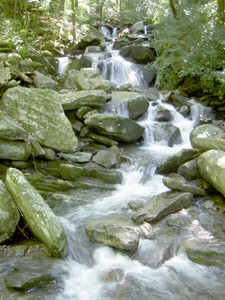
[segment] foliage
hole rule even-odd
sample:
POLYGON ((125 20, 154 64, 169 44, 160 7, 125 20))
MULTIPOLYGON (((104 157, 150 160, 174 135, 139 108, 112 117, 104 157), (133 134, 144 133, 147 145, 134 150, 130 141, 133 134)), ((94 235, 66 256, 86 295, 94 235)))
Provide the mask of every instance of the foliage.
POLYGON ((162 19, 158 27, 158 35, 154 45, 158 53, 158 58, 151 67, 158 69, 157 83, 163 88, 175 88, 179 86, 185 78, 195 78, 199 83, 205 93, 212 93, 222 98, 225 94, 225 70, 224 68, 225 62, 224 27, 217 23, 216 6, 214 2, 210 2, 202 5, 197 5, 187 8, 183 8, 178 11, 178 18, 169 17, 162 19))

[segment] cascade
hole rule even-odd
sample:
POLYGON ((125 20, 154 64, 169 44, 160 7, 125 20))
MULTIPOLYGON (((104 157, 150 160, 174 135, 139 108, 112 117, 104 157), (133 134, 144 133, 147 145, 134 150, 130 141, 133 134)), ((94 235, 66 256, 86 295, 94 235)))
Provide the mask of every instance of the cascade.
POLYGON ((58 74, 60 74, 61 75, 65 73, 66 68, 70 61, 71 60, 67 57, 59 57, 58 60, 58 74))
MULTIPOLYGON (((164 185, 162 181, 163 176, 156 174, 155 170, 158 165, 171 155, 182 149, 191 148, 189 137, 191 130, 199 121, 199 114, 206 118, 211 117, 211 112, 200 104, 192 103, 189 116, 185 117, 178 112, 173 106, 165 102, 162 94, 157 101, 152 101, 147 112, 136 121, 146 128, 142 142, 132 145, 123 146, 123 154, 126 159, 120 167, 123 177, 122 183, 117 185, 115 191, 93 190, 76 190, 68 201, 61 204, 55 211, 64 227, 68 237, 70 255, 59 263, 65 272, 59 289, 51 292, 46 298, 42 295, 40 299, 57 300, 154 300, 224 299, 224 281, 225 271, 218 268, 199 265, 190 261, 181 246, 181 242, 184 237, 179 230, 182 226, 182 222, 188 222, 192 216, 188 209, 184 209, 174 216, 170 225, 173 230, 177 232, 177 239, 170 241, 170 236, 164 241, 167 232, 159 232, 158 241, 155 237, 150 239, 143 237, 140 241, 138 249, 134 252, 121 252, 109 247, 98 244, 91 243, 85 233, 85 224, 89 221, 100 217, 109 218, 113 216, 132 216, 127 203, 138 201, 145 203, 152 197, 168 190, 164 185), (157 110, 160 107, 168 111, 171 117, 168 123, 180 130, 180 141, 170 146, 168 140, 156 140, 154 133, 156 129, 161 128, 161 122, 157 118, 157 110)), ((125 83, 147 87, 148 83, 139 67, 122 59, 116 51, 108 50, 111 56, 107 58, 104 53, 95 54, 95 68, 99 69, 103 77, 110 80, 119 86, 125 83)), ((198 220, 194 220, 185 234, 191 239, 198 233, 210 241, 211 236, 200 224, 198 220)), ((127 116, 126 107, 122 107, 118 114, 127 116)), ((109 38, 114 35, 102 28, 102 32, 109 38)))

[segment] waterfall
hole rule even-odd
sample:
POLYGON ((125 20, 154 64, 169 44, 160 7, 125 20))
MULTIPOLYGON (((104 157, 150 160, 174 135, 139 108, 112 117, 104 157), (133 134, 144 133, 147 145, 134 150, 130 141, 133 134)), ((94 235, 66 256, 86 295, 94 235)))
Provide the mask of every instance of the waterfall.
POLYGON ((58 74, 62 75, 63 74, 65 73, 67 65, 69 64, 70 60, 68 57, 59 57, 58 60, 58 74))

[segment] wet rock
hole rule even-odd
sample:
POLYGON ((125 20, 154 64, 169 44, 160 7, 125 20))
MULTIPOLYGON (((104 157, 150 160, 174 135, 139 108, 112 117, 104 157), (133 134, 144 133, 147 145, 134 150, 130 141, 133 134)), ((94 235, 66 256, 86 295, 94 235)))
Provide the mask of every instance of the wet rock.
POLYGON ((197 160, 197 164, 199 168, 199 171, 201 175, 206 181, 210 183, 221 193, 225 196, 225 188, 224 184, 225 180, 225 152, 221 150, 209 150, 199 156, 197 160))
POLYGON ((165 186, 172 190, 176 190, 184 192, 188 192, 194 195, 203 196, 205 195, 205 191, 199 186, 198 187, 197 182, 190 181, 186 181, 186 179, 180 175, 175 173, 172 173, 168 176, 163 178, 163 182, 165 186))
POLYGON ((18 224, 20 217, 18 209, 15 204, 14 201, 6 188, 6 187, 2 180, 0 180, 0 243, 1 243, 10 238, 14 233, 18 224))
POLYGON ((70 70, 76 69, 77 70, 81 70, 83 68, 91 68, 93 61, 93 60, 90 56, 83 54, 85 55, 81 55, 81 57, 70 62, 67 67, 67 73, 70 70))
POLYGON ((102 134, 107 136, 113 139, 124 142, 133 142, 140 138, 144 132, 144 128, 131 119, 116 115, 97 114, 93 114, 90 118, 86 119, 84 123, 91 129, 102 134))
POLYGON ((123 115, 132 119, 134 119, 146 112, 149 106, 149 103, 146 97, 145 98, 142 94, 135 92, 126 92, 114 91, 116 92, 112 92, 112 98, 110 102, 106 103, 103 109, 104 112, 116 114, 123 115))
POLYGON ((78 90, 103 90, 106 92, 111 92, 115 87, 115 85, 111 82, 108 80, 103 79, 103 78, 95 69, 91 68, 85 68, 75 74, 74 79, 74 80, 78 88, 78 90))
POLYGON ((93 139, 93 140, 102 144, 110 147, 111 146, 118 146, 118 142, 114 140, 104 136, 90 132, 92 133, 88 133, 89 138, 93 139))
POLYGON ((122 48, 119 52, 120 55, 126 58, 132 59, 135 62, 141 64, 146 64, 154 61, 155 60, 155 56, 154 52, 151 48, 143 46, 144 45, 129 45, 131 46, 126 46, 122 48))
POLYGON ((32 262, 17 263, 10 272, 6 275, 5 279, 5 283, 8 288, 10 288, 20 290, 28 290, 40 287, 41 286, 48 284, 48 283, 59 279, 60 275, 59 275, 62 270, 58 270, 59 274, 53 272, 54 268, 53 267, 53 262, 44 261, 46 262, 42 263, 40 262, 36 263, 32 262))
POLYGON ((171 147, 175 145, 173 144, 177 144, 181 143, 181 134, 179 128, 178 128, 172 124, 167 122, 162 122, 155 125, 153 125, 152 128, 152 133, 156 142, 162 141, 163 140, 169 144, 167 145, 171 147))
POLYGON ((225 150, 225 131, 218 127, 214 125, 210 124, 206 124, 198 126, 192 130, 190 137, 191 143, 193 147, 204 151, 213 149, 218 150, 225 150))
POLYGON ((121 183, 122 179, 122 175, 119 171, 107 169, 99 167, 87 166, 82 166, 66 164, 61 164, 59 168, 61 176, 65 179, 68 180, 75 180, 75 181, 82 178, 90 178, 90 177, 98 179, 104 182, 114 184, 121 183))
POLYGON ((2 139, 0 139, 0 159, 17 160, 27 161, 30 156, 31 152, 31 145, 26 142, 15 141, 11 141, 2 139))
MULTIPOLYGON (((122 250, 130 251, 138 249, 139 240, 139 236, 143 235, 143 231, 141 227, 135 226, 130 219, 128 219, 121 217, 107 217, 109 218, 97 219, 88 222, 85 227, 86 227, 86 231, 91 241, 103 243, 105 245, 113 247, 122 250)), ((145 233, 151 235, 152 230, 150 225, 145 233)))
POLYGON ((13 198, 23 215, 24 218, 33 234, 39 239, 45 243, 49 249, 50 253, 55 257, 60 258, 66 256, 68 253, 68 249, 67 238, 65 233, 62 227, 57 218, 41 196, 31 185, 24 176, 19 170, 12 168, 8 168, 6 176, 6 186, 13 198))
POLYGON ((58 83, 54 80, 48 76, 44 75, 37 71, 34 72, 33 81, 36 88, 44 88, 48 89, 57 90, 58 88, 58 83))
POLYGON ((189 259, 196 263, 208 266, 213 266, 225 269, 225 242, 214 239, 206 240, 208 239, 196 239, 192 239, 190 240, 186 240, 183 245, 189 259))
POLYGON ((171 121, 172 117, 171 111, 167 109, 160 105, 157 105, 156 113, 154 121, 161 122, 166 122, 171 121))
POLYGON ((15 121, 2 111, 0 111, 0 138, 8 140, 23 140, 27 141, 29 137, 29 136, 26 130, 23 128, 15 121))
POLYGON ((177 173, 185 178, 185 179, 190 180, 200 178, 201 176, 198 168, 196 159, 194 159, 187 162, 182 165, 177 169, 177 173))
POLYGON ((143 222, 144 221, 149 222, 158 221, 169 214, 176 212, 191 205, 192 197, 193 196, 189 193, 175 192, 165 192, 163 193, 152 197, 148 203, 141 209, 136 212, 132 217, 133 220, 139 223, 143 222))
POLYGON ((0 104, 0 108, 13 118, 19 122, 28 133, 42 145, 63 152, 74 152, 77 146, 77 139, 75 136, 70 123, 66 117, 58 99, 59 97, 55 91, 44 89, 16 87, 7 90, 2 97, 0 104))
POLYGON ((199 155, 199 151, 192 149, 183 149, 177 153, 176 154, 169 157, 166 161, 159 165, 156 169, 156 173, 163 174, 167 174, 172 173, 177 171, 178 167, 185 163, 186 162, 198 156, 199 155))
POLYGON ((101 90, 89 90, 87 91, 83 91, 71 92, 64 94, 60 94, 60 99, 64 110, 71 110, 80 108, 84 106, 87 106, 93 108, 98 108, 102 107, 109 98, 105 91, 101 90))

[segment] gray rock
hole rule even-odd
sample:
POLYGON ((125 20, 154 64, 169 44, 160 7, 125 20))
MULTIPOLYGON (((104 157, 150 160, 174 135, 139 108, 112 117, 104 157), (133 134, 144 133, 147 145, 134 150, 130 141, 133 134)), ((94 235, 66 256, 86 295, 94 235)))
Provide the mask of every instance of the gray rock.
POLYGON ((27 141, 29 139, 29 135, 27 131, 23 128, 15 121, 2 111, 0 111, 0 138, 8 140, 23 140, 27 141))
POLYGON ((160 123, 152 126, 152 133, 155 142, 158 142, 163 140, 169 144, 167 145, 171 147, 177 144, 181 143, 181 134, 179 128, 175 126, 171 123, 167 122, 162 122, 160 123))
POLYGON ((8 140, 0 139, 0 159, 16 160, 20 160, 25 161, 29 159, 31 152, 31 145, 26 142, 18 141, 12 141, 8 140))
POLYGON ((218 127, 214 125, 210 124, 206 124, 198 126, 192 130, 190 137, 191 143, 193 147, 204 151, 213 149, 218 150, 225 150, 225 131, 218 127))
POLYGON ((109 81, 104 79, 103 78, 95 69, 91 68, 85 68, 83 69, 74 75, 74 80, 78 88, 78 90, 103 90, 106 92, 111 92, 115 87, 115 85, 109 81))
POLYGON ((58 153, 57 156, 70 162, 79 163, 86 163, 90 161, 92 157, 92 155, 91 153, 83 152, 76 152, 72 154, 58 153))
POLYGON ((114 91, 116 92, 112 92, 112 99, 110 102, 106 103, 103 109, 104 112, 122 115, 129 118, 134 119, 138 117, 147 111, 149 104, 148 100, 142 94, 135 92, 126 92, 114 91))
POLYGON ((205 191, 200 187, 197 184, 197 182, 190 181, 186 181, 186 179, 180 175, 175 173, 171 173, 168 177, 164 177, 163 180, 164 185, 170 189, 184 192, 188 192, 194 195, 203 196, 205 195, 205 191))
POLYGON ((15 204, 5 185, 1 179, 0 182, 0 243, 1 243, 10 238, 14 233, 18 224, 20 217, 18 209, 15 204))
POLYGON ((224 186, 225 178, 225 152, 221 150, 209 150, 199 156, 197 160, 197 164, 201 175, 206 181, 210 183, 221 193, 225 196, 225 184, 224 186))
POLYGON ((142 45, 133 45, 129 46, 126 46, 122 48, 119 52, 120 55, 126 58, 130 58, 131 59, 135 62, 141 64, 146 64, 154 61, 155 59, 155 55, 153 50, 148 47, 146 47, 142 45))
POLYGON ((147 228, 147 233, 146 228, 143 230, 143 228, 137 226, 130 220, 119 216, 119 217, 110 217, 100 219, 96 219, 88 222, 85 227, 86 227, 86 231, 91 241, 96 242, 102 243, 105 245, 113 247, 122 250, 130 251, 135 250, 138 248, 139 241, 139 237, 143 236, 143 232, 145 231, 144 235, 151 235, 152 231, 151 226, 147 228))
POLYGON ((88 133, 89 137, 90 138, 97 142, 101 143, 102 144, 110 147, 111 146, 118 146, 118 142, 114 140, 101 135, 97 134, 90 132, 92 133, 88 133))
POLYGON ((140 138, 144 132, 144 128, 131 119, 122 117, 122 116, 113 115, 99 114, 94 114, 89 118, 84 121, 85 125, 91 129, 99 133, 107 136, 113 139, 124 142, 133 142, 140 138))
POLYGON ((194 159, 187 162, 182 165, 177 169, 177 173, 185 178, 185 179, 190 180, 200 178, 201 176, 198 168, 196 159, 194 159))
POLYGON ((33 81, 36 88, 40 88, 56 90, 58 89, 58 83, 54 80, 48 76, 44 75, 37 71, 34 72, 33 81))
POLYGON ((156 169, 156 173, 163 174, 167 174, 171 173, 176 172, 179 166, 192 159, 193 159, 199 155, 199 151, 192 149, 183 149, 177 153, 176 154, 169 157, 166 161, 159 165, 156 169))
POLYGON ((148 204, 134 214, 132 217, 133 220, 140 223, 144 221, 149 222, 158 221, 169 214, 174 213, 182 209, 183 208, 189 207, 191 204, 192 196, 190 193, 176 192, 164 192, 164 193, 154 196, 151 198, 148 204))
POLYGON ((74 134, 73 130, 69 121, 66 117, 59 101, 59 94, 54 91, 46 89, 27 88, 21 87, 15 87, 7 90, 2 97, 0 104, 0 109, 4 110, 9 115, 20 123, 27 132, 43 146, 64 152, 74 152, 77 146, 78 141, 74 134))
POLYGON ((171 121, 172 118, 171 111, 167 109, 160 105, 157 105, 157 108, 155 117, 155 121, 160 122, 166 122, 171 121))
POLYGON ((89 90, 87 91, 83 91, 71 92, 64 94, 60 94, 59 96, 64 110, 72 110, 80 108, 84 106, 87 106, 93 108, 98 108, 102 107, 109 98, 105 91, 101 90, 89 90))
POLYGON ((144 31, 144 25, 143 21, 139 21, 135 23, 130 27, 130 32, 131 32, 135 33, 140 31, 144 31))
POLYGON ((50 252, 54 257, 61 258, 68 254, 68 247, 67 238, 65 233, 62 227, 57 218, 41 196, 31 185, 24 176, 19 170, 12 168, 8 168, 6 176, 6 186, 13 198, 23 215, 24 218, 33 234, 39 239, 45 243, 49 249, 50 252))
POLYGON ((101 150, 93 157, 92 161, 96 163, 100 166, 107 168, 118 167, 120 162, 116 154, 109 150, 101 150))

